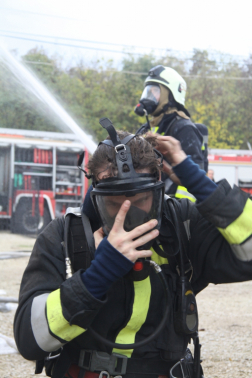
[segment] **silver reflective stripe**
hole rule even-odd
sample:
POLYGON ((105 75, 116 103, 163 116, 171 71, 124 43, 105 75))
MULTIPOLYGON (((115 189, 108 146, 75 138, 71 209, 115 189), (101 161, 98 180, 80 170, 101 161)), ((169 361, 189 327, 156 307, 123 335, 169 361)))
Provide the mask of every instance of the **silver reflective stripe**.
POLYGON ((185 228, 185 232, 186 230, 188 240, 192 239, 191 238, 190 229, 190 219, 187 220, 183 222, 185 228))
POLYGON ((66 210, 66 212, 64 216, 65 217, 69 214, 74 214, 76 216, 81 217, 81 207, 68 207, 66 210))
POLYGON ((209 143, 208 142, 208 135, 204 135, 203 138, 204 145, 205 144, 209 143))
POLYGON ((196 199, 192 194, 187 191, 184 191, 180 189, 177 189, 176 193, 175 195, 179 194, 184 196, 186 198, 192 198, 195 202, 196 200, 196 199))
POLYGON ((55 351, 64 345, 61 343, 49 333, 48 323, 47 323, 45 307, 46 309, 46 303, 49 293, 46 293, 41 295, 34 298, 32 303, 31 312, 31 324, 34 337, 39 347, 46 352, 50 352, 55 351))
POLYGON ((166 201, 170 198, 172 198, 166 194, 164 194, 164 200, 166 201))
POLYGON ((232 244, 231 247, 234 253, 239 260, 244 261, 251 261, 252 259, 252 238, 251 238, 244 243, 240 245, 232 244))

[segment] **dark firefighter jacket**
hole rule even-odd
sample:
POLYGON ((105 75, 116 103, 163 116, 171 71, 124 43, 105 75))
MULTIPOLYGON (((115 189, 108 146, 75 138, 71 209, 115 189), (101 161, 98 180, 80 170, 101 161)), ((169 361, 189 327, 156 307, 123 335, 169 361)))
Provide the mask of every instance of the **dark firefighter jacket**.
MULTIPOLYGON (((160 135, 171 136, 180 141, 181 147, 187 155, 190 155, 192 160, 202 169, 204 169, 204 151, 201 149, 204 148, 203 136, 193 122, 189 119, 181 117, 175 112, 170 114, 164 114, 162 119, 158 126, 155 127, 153 131, 160 134, 160 135)), ((163 173, 162 179, 165 183, 165 192, 169 195, 173 195, 177 198, 187 198, 194 202, 195 200, 194 196, 187 192, 184 187, 179 187, 174 183, 165 175, 163 173)))
MULTIPOLYGON (((24 273, 21 285, 19 303, 14 322, 15 339, 19 350, 23 357, 30 360, 41 360, 51 352, 57 350, 62 346, 77 356, 81 349, 103 351, 111 353, 111 349, 96 341, 86 329, 91 325, 101 335, 113 341, 124 344, 132 343, 142 340, 153 332, 162 318, 163 304, 163 290, 157 275, 152 272, 145 280, 135 282, 123 277, 112 286, 103 300, 96 299, 86 289, 81 278, 81 271, 76 271, 71 278, 66 280, 64 255, 62 247, 64 218, 60 218, 51 222, 38 237, 28 265, 24 273)), ((252 202, 247 194, 235 186, 233 190, 224 179, 212 194, 202 203, 196 205, 185 199, 178 203, 177 217, 182 216, 188 235, 187 254, 193 266, 192 286, 196 294, 210 283, 221 283, 238 282, 252 279, 252 202)), ((170 311, 165 329, 155 340, 135 350, 113 350, 132 359, 143 358, 146 362, 160 358, 174 360, 183 356, 188 340, 187 336, 176 334, 173 325, 173 300, 175 292, 174 275, 169 268, 169 261, 154 252, 152 257, 163 269, 169 283, 170 311)), ((161 234, 165 234, 171 245, 173 236, 168 207, 165 201, 161 234)))

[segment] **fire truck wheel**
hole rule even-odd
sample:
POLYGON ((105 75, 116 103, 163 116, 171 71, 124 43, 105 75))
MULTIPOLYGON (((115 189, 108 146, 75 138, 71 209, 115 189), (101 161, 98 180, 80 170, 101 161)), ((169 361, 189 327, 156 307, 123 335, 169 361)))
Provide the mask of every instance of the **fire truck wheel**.
POLYGON ((32 209, 27 202, 23 201, 17 207, 15 214, 15 224, 13 228, 15 233, 26 234, 38 234, 50 223, 51 219, 47 206, 44 207, 44 214, 41 218, 38 210, 35 210, 35 214, 32 214, 32 209))

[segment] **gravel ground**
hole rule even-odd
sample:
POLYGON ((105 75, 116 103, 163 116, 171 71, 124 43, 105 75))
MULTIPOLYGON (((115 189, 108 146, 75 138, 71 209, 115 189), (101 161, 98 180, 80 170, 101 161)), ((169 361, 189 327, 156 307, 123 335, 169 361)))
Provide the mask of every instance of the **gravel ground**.
MULTIPOLYGON (((202 346, 202 355, 204 372, 205 378, 244 378, 252 377, 252 359, 251 355, 252 335, 252 299, 251 295, 252 287, 252 281, 250 282, 215 286, 211 285, 201 293, 197 297, 198 306, 200 318, 199 333, 202 346)), ((17 297, 22 274, 28 262, 29 257, 23 257, 14 259, 0 260, 1 273, 0 282, 0 289, 6 291, 6 296, 13 297, 17 297)), ((34 362, 26 361, 18 354, 10 354, 8 355, 0 355, 0 378, 6 378, 29 377, 34 376, 34 362)), ((12 234, 6 232, 0 232, 0 252, 4 252, 17 250, 22 251, 30 251, 36 239, 12 234)), ((4 313, 0 312, 0 333, 13 338, 13 331, 12 326, 15 311, 4 313)), ((45 377, 44 372, 36 377, 45 377)))

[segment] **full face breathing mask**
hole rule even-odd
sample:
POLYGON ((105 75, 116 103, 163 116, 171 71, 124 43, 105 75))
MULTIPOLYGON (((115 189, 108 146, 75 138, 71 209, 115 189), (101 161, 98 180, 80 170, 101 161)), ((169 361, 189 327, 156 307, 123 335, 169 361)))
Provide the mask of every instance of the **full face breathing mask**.
MULTIPOLYGON (((121 140, 111 122, 108 118, 101 118, 100 123, 108 132, 111 139, 106 139, 99 144, 104 144, 114 149, 117 169, 116 176, 102 179, 98 181, 93 180, 93 190, 91 193, 91 198, 96 211, 99 215, 105 235, 108 235, 114 223, 117 214, 123 202, 127 199, 131 201, 131 206, 125 218, 124 227, 125 231, 131 231, 136 227, 153 219, 159 220, 156 228, 159 229, 161 225, 162 207, 164 192, 164 183, 160 181, 157 174, 147 173, 140 173, 136 172, 133 166, 131 151, 128 143, 137 136, 132 134, 121 140)), ((152 240, 138 249, 149 249, 153 242, 152 240)), ((160 158, 162 164, 162 156, 158 151, 154 150, 155 154, 160 158)))

